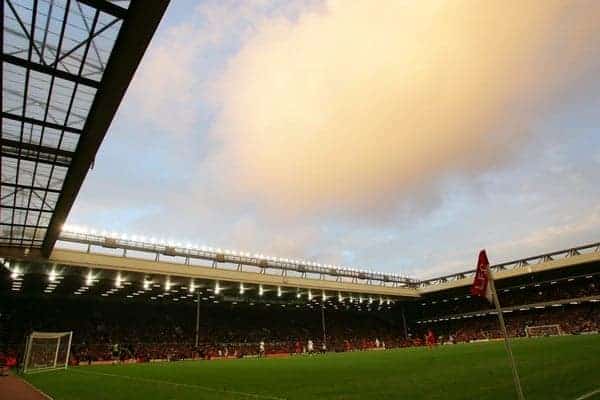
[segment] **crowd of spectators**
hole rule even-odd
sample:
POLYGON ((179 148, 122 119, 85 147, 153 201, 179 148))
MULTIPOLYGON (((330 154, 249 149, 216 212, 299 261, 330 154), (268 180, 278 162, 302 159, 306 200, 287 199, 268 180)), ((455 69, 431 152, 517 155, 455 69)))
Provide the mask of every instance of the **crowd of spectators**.
MULTIPOLYGON (((527 336, 526 327, 549 325, 558 325, 562 334, 572 334, 595 333, 600 332, 600 304, 596 303, 573 305, 568 304, 560 307, 549 307, 542 309, 529 309, 522 311, 518 310, 504 314, 508 334, 512 337, 520 337, 527 336)), ((467 342, 475 340, 495 339, 502 338, 503 334, 499 327, 497 315, 489 315, 420 324, 414 330, 413 336, 419 339, 431 328, 442 341, 451 342, 467 342)))
MULTIPOLYGON (((117 359, 143 361, 158 359, 177 360, 195 358, 233 358, 258 355, 262 341, 267 355, 311 353, 308 342, 312 342, 313 352, 379 349, 423 345, 426 333, 431 330, 443 342, 463 342, 502 337, 496 317, 487 313, 462 318, 446 319, 440 317, 491 307, 484 299, 479 302, 464 295, 453 297, 430 297, 426 300, 373 311, 328 307, 325 312, 325 344, 320 306, 257 305, 224 303, 218 304, 209 303, 201 305, 197 347, 195 343, 195 303, 184 304, 111 301, 98 301, 92 298, 73 300, 57 298, 46 299, 42 302, 35 298, 9 298, 1 307, 0 357, 13 361, 22 353, 25 336, 32 331, 73 331, 72 362, 81 363, 115 360, 115 345, 118 349, 117 359), (400 313, 403 307, 406 311, 407 331, 400 313), (424 316, 437 316, 436 322, 423 320, 424 316)), ((526 326, 558 324, 563 333, 575 334, 600 331, 600 303, 585 302, 544 308, 527 307, 505 314, 507 329, 511 336, 526 336, 526 326)), ((595 276, 553 281, 499 289, 503 306, 518 306, 556 300, 571 299, 600 295, 600 281, 595 276)))
MULTIPOLYGON (((586 275, 575 278, 566 278, 558 280, 551 280, 504 287, 500 284, 497 290, 500 303, 504 307, 509 307, 569 299, 583 298, 590 296, 600 296, 600 274, 586 275)), ((415 318, 422 319, 477 311, 491 308, 490 304, 484 299, 471 297, 467 291, 455 294, 442 293, 430 297, 425 301, 415 303, 415 318)))
MULTIPOLYGON (((40 303, 34 299, 20 299, 7 308, 14 310, 5 321, 9 329, 2 342, 9 343, 12 349, 22 348, 25 336, 32 331, 73 331, 72 356, 80 362, 99 361, 112 361, 113 345, 118 344, 120 358, 137 360, 166 359, 172 360, 193 358, 240 357, 258 354, 260 341, 265 342, 266 355, 308 353, 307 344, 309 340, 313 341, 315 351, 323 350, 323 334, 321 308, 316 305, 312 307, 289 307, 258 305, 206 304, 201 307, 198 346, 195 346, 195 304, 150 304, 141 302, 124 304, 116 301, 97 302, 92 299, 67 300, 53 298, 40 303)), ((385 344, 389 347, 402 345, 402 333, 392 310, 379 311, 337 310, 330 307, 325 311, 326 329, 326 350, 331 351, 342 351, 381 347, 385 344)))

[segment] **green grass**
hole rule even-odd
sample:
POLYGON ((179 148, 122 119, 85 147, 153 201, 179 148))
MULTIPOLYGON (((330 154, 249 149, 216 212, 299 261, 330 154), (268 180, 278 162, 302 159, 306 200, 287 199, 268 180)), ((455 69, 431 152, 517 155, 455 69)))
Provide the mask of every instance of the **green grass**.
MULTIPOLYGON (((26 375, 26 379, 57 400, 86 399, 94 400, 177 399, 261 399, 265 398, 296 399, 509 399, 515 398, 509 366, 502 342, 442 346, 433 350, 418 348, 387 351, 332 354, 324 356, 191 362, 94 366, 72 368, 68 370, 26 375)), ((545 338, 513 341, 513 346, 519 367, 524 391, 528 400, 574 399, 600 387, 600 335, 590 336, 545 338)), ((600 399, 599 395, 587 399, 600 399)))

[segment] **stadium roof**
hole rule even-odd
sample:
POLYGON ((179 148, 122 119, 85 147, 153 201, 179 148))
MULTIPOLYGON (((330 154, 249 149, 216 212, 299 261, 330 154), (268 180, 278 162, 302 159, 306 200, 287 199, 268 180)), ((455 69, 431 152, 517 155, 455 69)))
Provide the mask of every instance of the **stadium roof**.
POLYGON ((50 254, 87 173, 137 67, 167 7, 169 0, 3 0, 1 12, 2 28, 2 47, 1 149, 0 247, 39 248, 46 257, 50 254))

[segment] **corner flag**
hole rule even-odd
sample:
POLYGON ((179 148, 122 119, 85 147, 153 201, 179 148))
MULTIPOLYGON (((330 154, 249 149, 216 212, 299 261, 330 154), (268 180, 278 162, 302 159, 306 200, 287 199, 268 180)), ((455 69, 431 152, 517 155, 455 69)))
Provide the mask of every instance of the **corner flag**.
POLYGON ((477 268, 471 290, 471 295, 479 297, 485 297, 489 302, 494 304, 498 317, 501 330, 504 336, 504 345, 510 361, 512 370, 514 384, 518 399, 523 400, 525 399, 522 389, 516 363, 513 354, 509 338, 504 321, 503 314, 495 288, 493 276, 490 267, 486 252, 485 250, 481 250, 478 259, 477 268))
POLYGON ((484 297, 491 303, 493 303, 492 287, 493 286, 489 284, 491 279, 489 267, 489 262, 485 250, 481 250, 479 254, 476 272, 473 284, 471 288, 471 295, 479 297, 484 297))

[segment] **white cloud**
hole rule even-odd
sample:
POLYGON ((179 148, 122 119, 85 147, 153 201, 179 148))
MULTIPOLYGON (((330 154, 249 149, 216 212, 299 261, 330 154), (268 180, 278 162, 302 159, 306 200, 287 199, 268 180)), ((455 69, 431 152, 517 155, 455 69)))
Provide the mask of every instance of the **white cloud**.
POLYGON ((421 204, 421 199, 436 199, 437 184, 451 174, 476 174, 510 158, 530 136, 525 128, 535 112, 596 65, 598 52, 590 43, 600 38, 600 3, 580 3, 566 11, 563 1, 526 1, 513 8, 504 2, 436 1, 409 2, 356 0, 328 2, 325 11, 304 13, 297 21, 277 18, 257 22, 256 32, 233 59, 220 80, 220 95, 215 98, 221 110, 214 131, 223 149, 212 161, 227 179, 237 184, 233 192, 262 204, 266 213, 294 214, 298 216, 343 212, 356 215, 390 213, 403 201, 413 208, 421 204))

